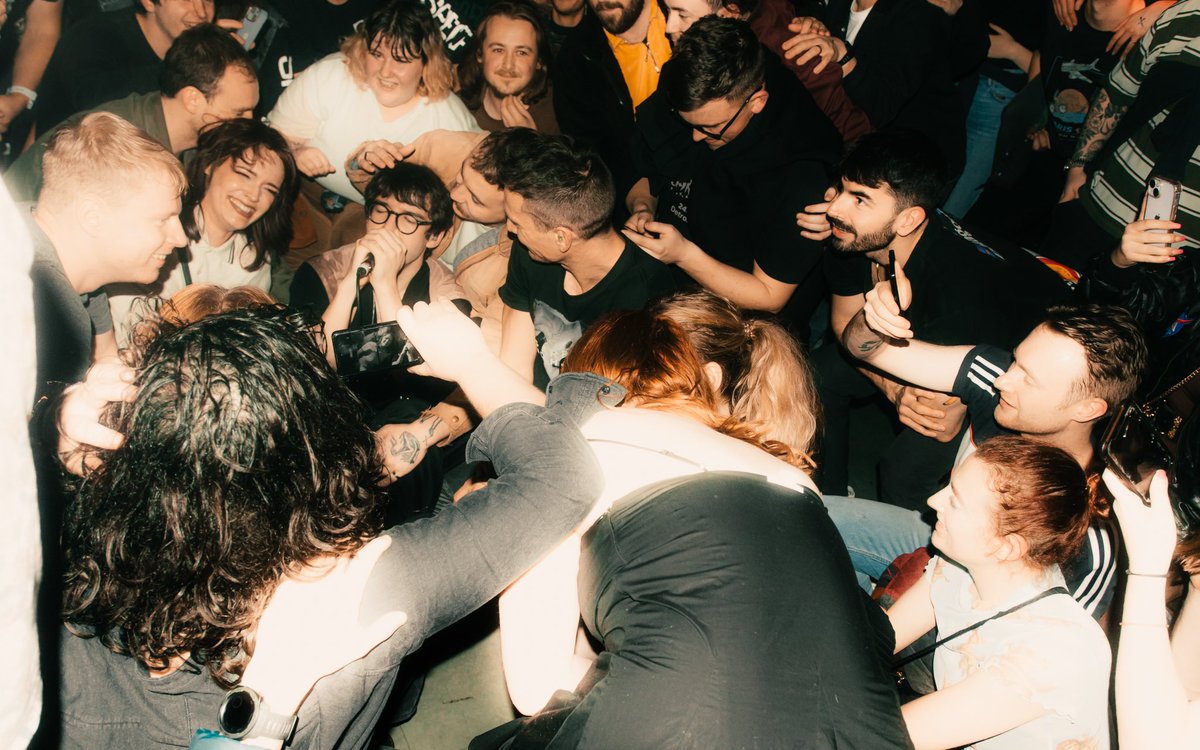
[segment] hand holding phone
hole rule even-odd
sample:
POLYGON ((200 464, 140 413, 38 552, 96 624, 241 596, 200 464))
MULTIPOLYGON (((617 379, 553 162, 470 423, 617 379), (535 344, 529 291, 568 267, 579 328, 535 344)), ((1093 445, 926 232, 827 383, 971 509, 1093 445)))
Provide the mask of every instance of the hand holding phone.
POLYGON ((1135 403, 1128 401, 1121 404, 1113 415, 1101 442, 1101 454, 1106 465, 1127 488, 1138 495, 1149 506, 1151 479, 1157 471, 1170 471, 1173 463, 1169 450, 1144 411, 1135 403))
POLYGON ((335 331, 331 337, 334 350, 336 368, 339 375, 345 377, 400 367, 406 369, 422 363, 423 359, 395 321, 362 328, 335 331))
POLYGON ((254 45, 255 41, 269 20, 269 15, 267 11, 251 4, 247 10, 242 22, 242 27, 239 34, 243 41, 243 45, 246 50, 250 50, 254 45))

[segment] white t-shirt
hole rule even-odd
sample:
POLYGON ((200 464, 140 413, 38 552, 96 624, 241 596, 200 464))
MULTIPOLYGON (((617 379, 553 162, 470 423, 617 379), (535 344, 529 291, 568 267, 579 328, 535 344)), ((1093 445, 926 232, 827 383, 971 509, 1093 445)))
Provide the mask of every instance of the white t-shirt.
POLYGON ((38 580, 42 571, 42 553, 36 480, 29 440, 29 417, 34 403, 37 369, 34 306, 30 271, 34 250, 19 208, 12 201, 6 187, 0 183, 0 234, 3 238, 4 263, 0 267, 0 315, 7 325, 5 366, 0 371, 0 432, 5 450, 0 451, 0 484, 5 490, 1 499, 7 536, 0 558, 0 635, 6 647, 2 661, 5 678, 0 687, 0 747, 26 747, 37 728, 42 702, 42 686, 39 668, 39 645, 35 620, 38 580))
POLYGON ((584 423, 581 430, 597 458, 603 472, 604 486, 595 510, 584 527, 603 514, 616 501, 630 493, 657 482, 707 471, 738 471, 761 475, 773 484, 800 491, 807 487, 816 491, 811 479, 801 470, 744 441, 722 434, 686 417, 652 409, 618 408, 599 411, 584 423))
POLYGON ((345 160, 363 141, 379 139, 408 144, 424 133, 435 130, 480 131, 476 120, 457 96, 451 93, 444 99, 432 103, 424 96, 411 111, 398 118, 386 121, 373 92, 355 83, 341 53, 334 53, 307 68, 286 88, 268 117, 270 124, 292 139, 301 141, 322 151, 337 171, 316 180, 324 187, 361 204, 363 197, 351 184, 345 173, 345 160))
POLYGON ((873 5, 865 10, 855 11, 852 4, 848 21, 846 35, 846 41, 852 44, 855 43, 858 34, 871 11, 874 6, 873 5))
MULTIPOLYGON (((934 654, 934 678, 939 690, 959 683, 982 670, 995 670, 1013 690, 1050 711, 1020 726, 970 746, 982 750, 1016 750, 1074 748, 1105 750, 1109 747, 1108 694, 1111 654, 1107 639, 1096 621, 1070 595, 1052 595, 988 623, 939 647, 934 654)), ((1040 580, 1013 593, 1009 600, 994 608, 979 608, 979 597, 969 573, 951 561, 934 556, 926 570, 940 638, 1017 605, 1050 588, 1065 585, 1057 565, 1050 568, 1040 580)))

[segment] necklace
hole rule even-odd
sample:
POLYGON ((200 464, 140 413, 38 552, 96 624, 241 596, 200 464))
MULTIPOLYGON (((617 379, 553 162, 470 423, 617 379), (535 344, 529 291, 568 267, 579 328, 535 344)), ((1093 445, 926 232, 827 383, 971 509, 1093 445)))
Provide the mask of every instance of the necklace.
POLYGON ((647 36, 642 43, 646 50, 647 57, 656 74, 661 74, 661 66, 656 59, 652 49, 651 48, 647 33, 647 36))

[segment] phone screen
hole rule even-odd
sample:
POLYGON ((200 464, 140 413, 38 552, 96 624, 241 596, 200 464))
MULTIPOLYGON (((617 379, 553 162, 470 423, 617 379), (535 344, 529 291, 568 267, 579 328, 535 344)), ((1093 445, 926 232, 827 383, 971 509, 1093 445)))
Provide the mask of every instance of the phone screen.
POLYGON ((363 328, 333 332, 332 338, 336 368, 339 375, 344 377, 400 367, 407 368, 422 363, 423 359, 405 336, 397 323, 393 321, 363 328))

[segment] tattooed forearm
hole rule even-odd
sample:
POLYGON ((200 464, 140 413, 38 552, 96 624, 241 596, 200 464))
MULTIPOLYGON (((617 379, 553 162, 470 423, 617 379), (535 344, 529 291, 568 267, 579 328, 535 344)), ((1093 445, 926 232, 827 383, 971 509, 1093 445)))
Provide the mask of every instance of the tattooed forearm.
POLYGON ((398 436, 389 437, 389 454, 399 461, 411 465, 416 464, 421 448, 421 443, 415 436, 408 432, 404 432, 398 436))
POLYGON ((884 344, 884 338, 868 326, 866 320, 865 311, 860 311, 845 328, 842 338, 843 345, 852 355, 861 360, 870 360, 884 344))
POLYGON ((1089 163, 1104 146, 1117 124, 1127 111, 1128 106, 1114 105, 1106 87, 1101 87, 1090 105, 1087 117, 1076 144, 1076 151, 1069 163, 1073 166, 1083 166, 1089 163))
POLYGON ((428 411, 423 413, 417 424, 424 426, 427 430, 425 438, 426 443, 432 442, 439 429, 443 423, 443 419, 439 416, 428 411))

